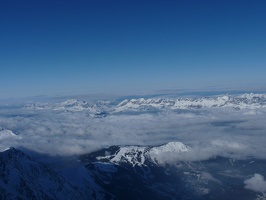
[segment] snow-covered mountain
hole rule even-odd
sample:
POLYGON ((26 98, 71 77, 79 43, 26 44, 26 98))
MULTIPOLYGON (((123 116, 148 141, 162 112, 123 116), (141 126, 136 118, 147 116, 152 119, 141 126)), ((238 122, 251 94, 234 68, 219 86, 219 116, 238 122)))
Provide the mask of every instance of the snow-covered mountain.
POLYGON ((111 103, 108 101, 104 101, 90 102, 82 101, 74 99, 69 99, 65 101, 60 103, 38 103, 30 104, 26 105, 25 109, 36 110, 50 110, 55 111, 74 112, 79 112, 84 111, 88 112, 91 116, 96 117, 101 117, 105 116, 107 111, 109 110, 107 106, 111 103))
POLYGON ((124 100, 117 104, 106 101, 87 102, 74 99, 70 99, 66 101, 59 103, 45 103, 29 104, 25 107, 28 109, 39 110, 49 110, 60 111, 79 112, 84 111, 95 117, 102 117, 107 115, 105 114, 111 114, 127 112, 144 112, 161 111, 167 109, 169 110, 184 109, 216 108, 219 107, 231 108, 237 110, 246 108, 251 109, 262 108, 266 108, 266 94, 255 94, 251 93, 237 96, 226 95, 205 97, 195 98, 178 98, 174 99, 162 98, 152 98, 146 99, 142 98, 136 99, 128 99, 124 100))
POLYGON ((232 200, 238 199, 245 200, 264 198, 263 194, 257 191, 247 190, 244 186, 244 182, 249 179, 256 173, 266 176, 266 162, 262 160, 238 160, 220 157, 212 158, 208 160, 192 162, 178 161, 171 164, 161 164, 157 162, 157 156, 162 155, 167 156, 171 153, 178 154, 191 151, 191 148, 180 142, 171 142, 166 144, 152 147, 138 146, 114 146, 92 153, 81 156, 80 159, 85 165, 87 169, 93 176, 95 181, 100 185, 116 199, 155 199, 208 200, 210 199, 219 200, 225 199, 232 200))
POLYGON ((236 96, 227 95, 193 98, 166 98, 132 99, 120 101, 100 101, 88 102, 73 99, 57 103, 43 103, 29 104, 21 110, 21 105, 10 111, 5 108, 0 111, 6 116, 0 118, 1 123, 0 134, 2 149, 20 144, 24 147, 37 148, 40 143, 42 153, 46 153, 49 161, 49 155, 73 155, 77 152, 88 153, 75 158, 79 160, 70 167, 63 163, 64 169, 60 169, 60 158, 56 168, 52 168, 55 164, 48 167, 30 158, 18 150, 12 148, 0 153, 0 199, 61 199, 179 199, 183 200, 206 199, 236 199, 247 200, 265 197, 264 190, 252 190, 250 185, 244 186, 258 177, 264 186, 266 175, 266 161, 248 157, 252 155, 260 159, 265 149, 262 144, 265 138, 263 134, 265 127, 263 121, 266 112, 266 94, 244 94, 236 96), (193 139, 189 144, 201 143, 194 148, 177 141, 171 142, 157 146, 137 146, 138 142, 146 141, 150 144, 161 139, 167 141, 182 138, 184 142, 193 139), (112 146, 93 152, 89 152, 101 145, 113 144, 117 142, 118 146, 112 146), (127 141, 134 145, 118 145, 127 141), (6 127, 14 127, 19 133, 6 127), (231 159, 240 156, 243 160, 231 159), (107 116, 98 120, 93 118, 107 116), (220 141, 220 136, 226 139, 220 141), (212 145, 208 149, 208 142, 212 145), (245 137, 240 136, 241 131, 245 137), (228 141, 232 138, 233 142, 228 141))
POLYGON ((35 161, 21 151, 14 148, 10 148, 0 153, 0 199, 92 199, 159 199, 203 200, 216 199, 226 199, 231 200, 239 199, 243 200, 258 199, 264 199, 263 193, 245 187, 246 180, 253 180, 254 174, 258 174, 263 178, 266 174, 266 161, 254 159, 240 160, 218 157, 203 161, 191 162, 178 161, 170 165, 158 163, 157 159, 159 155, 178 154, 189 152, 192 148, 180 142, 171 142, 158 146, 114 146, 91 153, 83 155, 79 157, 79 165, 70 168, 61 173, 35 161))
POLYGON ((95 158, 99 161, 104 160, 109 160, 110 163, 118 164, 125 163, 129 164, 133 166, 140 166, 145 165, 146 162, 154 162, 154 164, 158 164, 158 162, 156 156, 157 156, 163 153, 180 153, 189 151, 192 148, 180 142, 169 142, 169 143, 162 145, 153 147, 135 146, 118 146, 110 147, 110 151, 106 150, 105 154, 108 154, 104 156, 99 156, 95 158), (116 149, 115 153, 114 149, 116 149))
POLYGON ((84 110, 88 111, 92 113, 99 113, 103 112, 104 106, 106 106, 107 102, 100 101, 95 103, 83 101, 81 101, 74 99, 70 99, 66 101, 58 104, 53 108, 54 110, 71 111, 73 112, 78 111, 84 111, 84 110))
POLYGON ((245 94, 238 96, 231 96, 227 95, 196 98, 187 98, 167 99, 157 98, 147 99, 141 98, 137 99, 125 100, 120 103, 114 108, 114 112, 135 111, 151 110, 170 109, 182 109, 201 108, 224 107, 237 109, 250 108, 266 108, 266 94, 250 94, 245 94))

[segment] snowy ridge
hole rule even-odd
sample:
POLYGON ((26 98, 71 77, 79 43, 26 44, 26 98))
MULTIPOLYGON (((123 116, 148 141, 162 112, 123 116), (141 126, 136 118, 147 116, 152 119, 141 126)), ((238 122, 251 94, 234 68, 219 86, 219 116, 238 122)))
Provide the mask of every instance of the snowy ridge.
POLYGON ((140 166, 144 164, 145 160, 145 152, 147 149, 147 147, 131 146, 119 146, 118 150, 113 154, 109 154, 111 153, 108 151, 105 153, 109 155, 103 156, 98 156, 97 159, 99 161, 108 159, 111 163, 119 164, 124 163, 129 163, 134 166, 138 165, 140 166))
POLYGON ((215 96, 196 98, 180 98, 174 99, 154 98, 146 99, 142 98, 136 99, 126 99, 115 105, 114 105, 109 101, 102 101, 90 102, 82 101, 74 99, 70 99, 60 103, 42 103, 30 104, 26 105, 25 109, 36 110, 50 110, 68 112, 79 112, 84 111, 90 113, 91 116, 97 117, 102 116, 106 116, 106 114, 113 114, 123 112, 132 111, 136 112, 141 111, 141 112, 158 111, 166 109, 170 110, 181 109, 193 109, 223 107, 223 108, 242 109, 251 109, 266 108, 266 94, 255 94, 251 93, 249 94, 244 94, 237 96, 225 95, 215 96))
POLYGON ((117 151, 115 156, 109 160, 113 163, 128 162, 132 164, 133 166, 138 165, 143 165, 145 161, 145 147, 129 146, 131 147, 121 147, 119 151, 117 151))
POLYGON ((168 152, 176 153, 179 152, 185 152, 190 150, 192 148, 180 142, 169 142, 169 143, 159 146, 151 148, 149 151, 150 154, 158 154, 168 152))
POLYGON ((185 199, 189 200, 196 199, 228 199, 232 200, 237 199, 258 199, 259 195, 265 197, 263 193, 255 191, 248 191, 246 180, 252 180, 252 188, 262 188, 263 192, 266 189, 260 185, 265 185, 265 168, 266 164, 265 160, 255 159, 239 160, 220 156, 200 161, 176 160, 172 163, 166 164, 157 161, 157 156, 166 158, 174 156, 189 156, 191 148, 180 142, 170 142, 163 145, 153 147, 135 146, 114 146, 81 156, 81 160, 92 173, 95 180, 114 195, 118 199, 176 199, 185 199), (252 179, 254 172, 262 174, 260 181, 252 179))
POLYGON ((158 164, 156 161, 156 156, 157 156, 162 153, 169 153, 167 152, 176 153, 180 153, 189 151, 192 148, 180 142, 169 142, 169 143, 162 145, 153 147, 131 146, 119 146, 118 150, 113 154, 110 154, 110 152, 106 152, 107 156, 98 156, 97 159, 99 161, 103 160, 107 160, 111 163, 118 164, 118 165, 123 163, 132 165, 133 167, 136 166, 140 166, 145 165, 146 161, 153 162, 156 164, 158 164))
POLYGON ((74 99, 70 99, 66 101, 58 104, 53 110, 71 111, 76 112, 74 111, 79 111, 88 110, 92 112, 99 112, 99 109, 97 105, 89 102, 81 101, 74 99))
POLYGON ((245 94, 237 96, 232 96, 228 95, 197 98, 188 98, 166 99, 142 99, 144 98, 137 99, 125 100, 120 103, 115 107, 114 112, 133 111, 145 110, 158 109, 162 109, 166 108, 171 109, 181 109, 198 108, 202 108, 207 107, 205 108, 218 107, 224 107, 237 109, 252 108, 250 109, 261 108, 266 108, 266 94, 255 94, 251 93, 249 94, 245 94))
POLYGON ((36 110, 51 110, 55 111, 72 112, 78 112, 85 111, 90 113, 92 117, 93 116, 98 116, 105 115, 105 113, 108 109, 108 104, 111 102, 107 101, 103 101, 91 102, 82 101, 74 99, 69 99, 65 101, 60 103, 53 103, 55 104, 49 103, 40 103, 30 104, 26 105, 25 109, 36 110))

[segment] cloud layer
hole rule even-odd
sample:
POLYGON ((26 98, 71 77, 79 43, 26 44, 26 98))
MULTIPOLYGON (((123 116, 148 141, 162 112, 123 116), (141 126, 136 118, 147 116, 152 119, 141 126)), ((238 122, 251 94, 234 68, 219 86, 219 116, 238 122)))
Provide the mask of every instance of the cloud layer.
POLYGON ((9 137, 2 137, 0 141, 0 149, 2 150, 10 146, 23 147, 44 154, 64 156, 81 154, 91 152, 112 145, 157 145, 172 141, 179 141, 192 147, 192 151, 181 157, 175 154, 167 156, 167 159, 179 159, 196 160, 207 159, 218 155, 232 157, 243 158, 251 156, 259 158, 266 158, 266 148, 265 144, 266 138, 266 108, 246 108, 239 110, 228 108, 191 108, 179 110, 170 110, 168 109, 157 112, 113 113, 102 118, 95 118, 88 111, 72 112, 67 112, 62 110, 44 109, 25 109, 25 106, 19 107, 5 107, 0 109, 0 127, 6 130, 10 130, 20 135, 9 137))

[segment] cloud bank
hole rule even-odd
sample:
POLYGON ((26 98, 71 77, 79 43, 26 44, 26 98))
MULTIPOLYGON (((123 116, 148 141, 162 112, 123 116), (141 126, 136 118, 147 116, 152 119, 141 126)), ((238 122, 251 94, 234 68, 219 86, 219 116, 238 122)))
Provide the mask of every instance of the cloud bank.
MULTIPOLYGON (((235 109, 224 107, 211 107, 178 109, 174 110, 168 109, 164 109, 155 111, 149 109, 131 112, 116 112, 108 114, 104 117, 97 117, 91 114, 91 109, 77 112, 71 112, 67 110, 45 109, 39 105, 40 109, 31 109, 25 106, 18 106, 2 107, 0 110, 0 127, 6 131, 3 137, 0 136, 0 149, 2 150, 10 146, 26 148, 41 153, 58 156, 66 156, 75 155, 92 152, 101 148, 113 145, 158 145, 173 141, 179 141, 192 147, 192 151, 188 152, 181 156, 176 154, 169 154, 165 159, 174 160, 178 159, 193 160, 201 160, 210 158, 218 155, 223 156, 239 158, 253 157, 260 158, 266 158, 266 148, 265 144, 266 138, 266 107, 246 107, 242 109, 235 109), (18 134, 9 137, 7 129, 18 134)), ((113 109, 109 107, 109 112, 113 109)))

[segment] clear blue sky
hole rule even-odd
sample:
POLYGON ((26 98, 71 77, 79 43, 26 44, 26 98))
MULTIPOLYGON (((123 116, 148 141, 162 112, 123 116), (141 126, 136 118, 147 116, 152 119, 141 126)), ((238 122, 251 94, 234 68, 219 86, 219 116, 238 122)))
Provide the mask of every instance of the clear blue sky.
POLYGON ((266 84, 266 0, 247 0, 177 0, 173 1, 161 0, 111 0, 71 0, 0 0, 0 97, 14 97, 34 95, 110 93, 130 91, 134 92, 160 89, 189 88, 206 87, 220 85, 235 87, 246 85, 254 86, 266 84))

